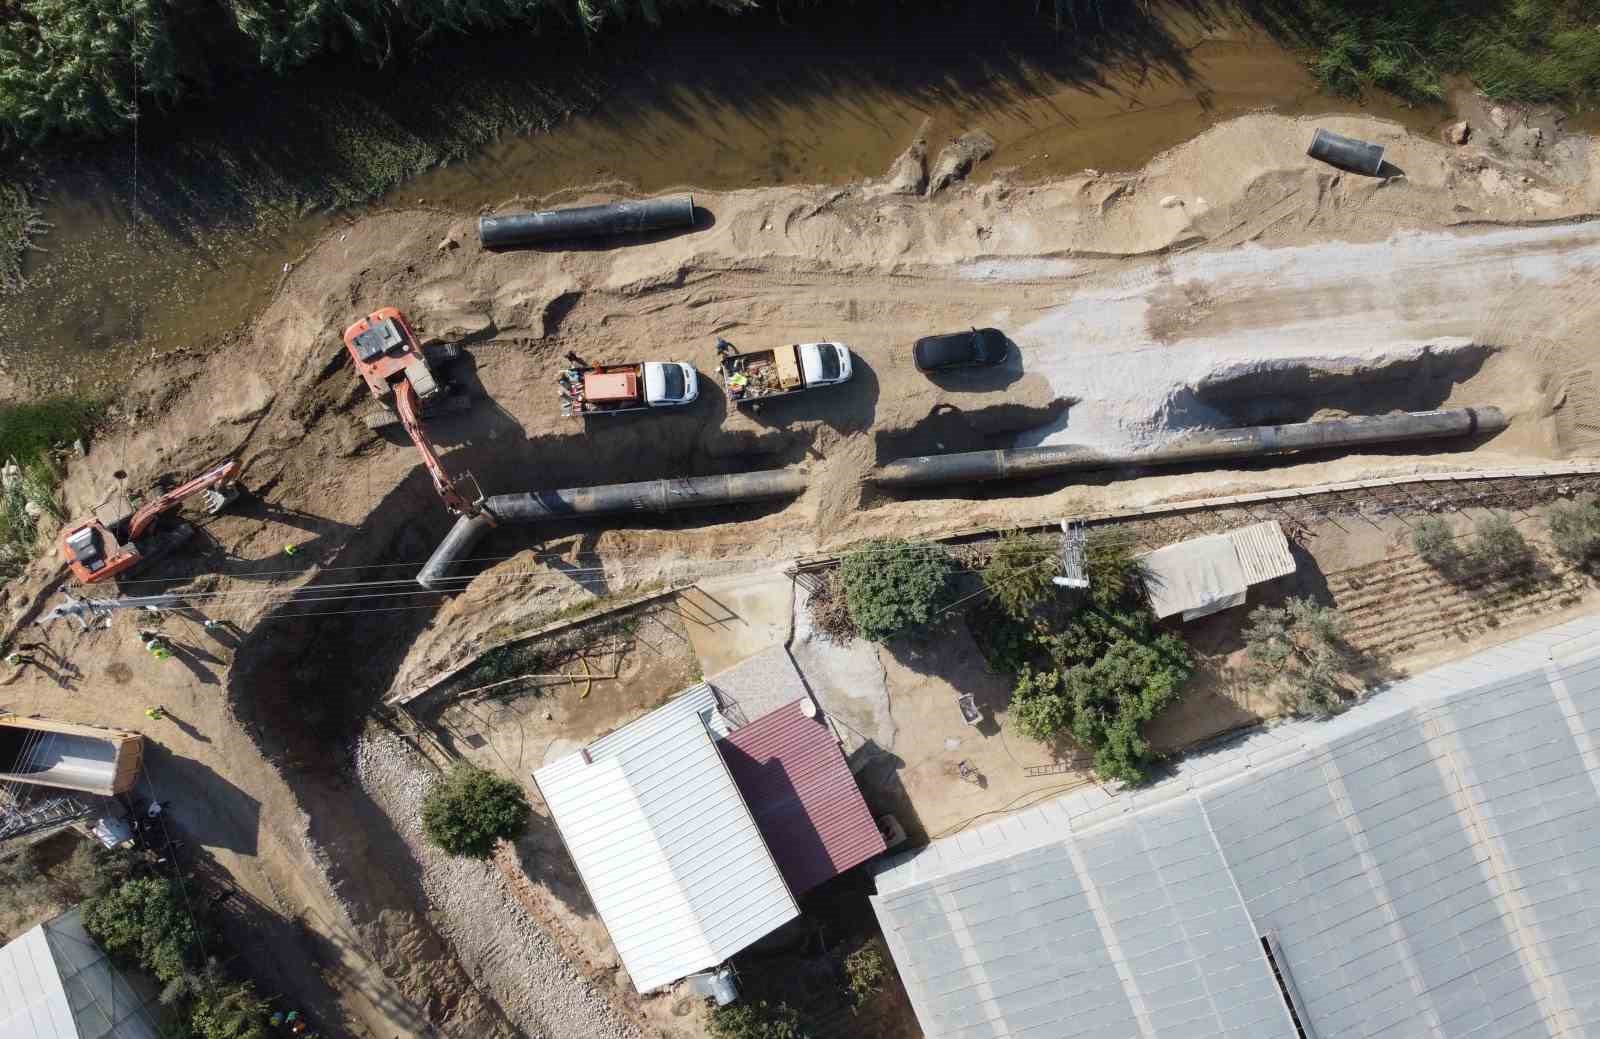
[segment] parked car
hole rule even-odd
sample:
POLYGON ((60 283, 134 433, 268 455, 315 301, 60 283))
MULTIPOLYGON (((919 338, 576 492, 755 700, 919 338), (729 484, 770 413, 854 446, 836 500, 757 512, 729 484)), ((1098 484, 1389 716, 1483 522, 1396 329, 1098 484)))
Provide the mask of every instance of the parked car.
POLYGON ((995 328, 972 329, 967 331, 923 337, 916 342, 913 351, 914 363, 919 370, 926 372, 974 366, 994 366, 1003 363, 1009 352, 1009 344, 1004 334, 995 328))

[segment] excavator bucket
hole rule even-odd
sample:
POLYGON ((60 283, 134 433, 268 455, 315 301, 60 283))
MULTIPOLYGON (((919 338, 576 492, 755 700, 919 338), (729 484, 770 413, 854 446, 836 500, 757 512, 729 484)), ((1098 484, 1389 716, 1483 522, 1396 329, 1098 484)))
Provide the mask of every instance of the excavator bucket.
POLYGON ((210 488, 203 492, 202 503, 205 512, 209 515, 217 515, 238 499, 241 493, 241 485, 235 481, 216 488, 210 488))

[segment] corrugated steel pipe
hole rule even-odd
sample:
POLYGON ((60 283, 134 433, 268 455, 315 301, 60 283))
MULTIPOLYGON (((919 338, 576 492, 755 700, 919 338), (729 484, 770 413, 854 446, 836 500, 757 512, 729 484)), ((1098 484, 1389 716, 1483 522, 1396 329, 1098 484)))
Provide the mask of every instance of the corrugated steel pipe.
POLYGON ((638 511, 660 512, 798 496, 807 489, 805 473, 791 468, 748 473, 606 485, 491 496, 484 503, 485 511, 493 516, 460 517, 420 571, 416 582, 429 590, 448 577, 456 562, 468 554, 495 524, 531 524, 579 516, 596 516, 638 511))
POLYGON ((1494 406, 1347 418, 1335 420, 1193 432, 1155 448, 1138 451, 1106 451, 1078 445, 1067 445, 957 453, 901 459, 879 467, 870 478, 880 487, 903 487, 1022 478, 1127 465, 1153 466, 1279 454, 1302 451, 1499 432, 1508 426, 1504 414, 1494 406))
POLYGON ((478 222, 481 241, 486 248, 501 248, 563 240, 637 233, 691 227, 695 225, 695 210, 692 195, 684 195, 537 212, 482 216, 478 222))

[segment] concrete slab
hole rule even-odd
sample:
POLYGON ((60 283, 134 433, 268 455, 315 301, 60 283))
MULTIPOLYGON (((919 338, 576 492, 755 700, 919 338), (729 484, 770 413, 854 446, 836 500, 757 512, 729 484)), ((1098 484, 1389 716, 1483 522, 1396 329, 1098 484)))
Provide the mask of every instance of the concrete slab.
POLYGON ((809 592, 797 583, 794 589, 794 636, 790 645, 790 656, 816 701, 832 722, 854 770, 876 749, 890 751, 896 743, 896 726, 890 707, 888 691, 877 645, 858 639, 843 647, 826 641, 814 628, 804 602, 809 592))
POLYGON ((747 724, 777 709, 807 696, 808 691, 785 646, 777 645, 768 648, 725 671, 709 676, 706 680, 717 693, 727 715, 738 725, 747 724))
POLYGON ((704 580, 677 596, 677 607, 705 675, 718 674, 771 647, 784 645, 789 639, 792 623, 793 581, 780 570, 751 574, 740 574, 704 580))

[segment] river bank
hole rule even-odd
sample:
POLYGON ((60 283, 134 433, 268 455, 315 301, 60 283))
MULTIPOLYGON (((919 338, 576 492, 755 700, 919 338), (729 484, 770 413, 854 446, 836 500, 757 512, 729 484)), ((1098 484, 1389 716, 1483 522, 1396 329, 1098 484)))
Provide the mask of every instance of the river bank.
MULTIPOLYGON (((426 66, 395 67, 373 84, 314 73, 289 88, 147 128, 139 144, 137 213, 131 205, 136 175, 131 142, 114 142, 51 168, 41 218, 53 226, 21 268, 27 288, 0 298, 0 397, 44 390, 108 393, 120 382, 135 343, 139 361, 180 347, 202 350, 259 311, 299 255, 328 229, 379 209, 420 205, 469 212, 510 199, 547 200, 602 184, 617 192, 855 182, 878 174, 920 129, 933 145, 977 126, 996 137, 998 151, 979 174, 1010 167, 1026 180, 1042 180, 1083 169, 1131 170, 1217 121, 1266 107, 1286 114, 1358 110, 1356 102, 1321 94, 1300 58, 1237 18, 1178 12, 1079 41, 1057 39, 1027 23, 1000 25, 971 8, 934 17, 890 14, 840 25, 820 18, 782 26, 743 23, 734 31, 690 27, 644 36, 624 34, 529 63, 524 39, 444 46, 426 66)), ((1363 110, 1431 132, 1443 111, 1369 102, 1363 110)))

